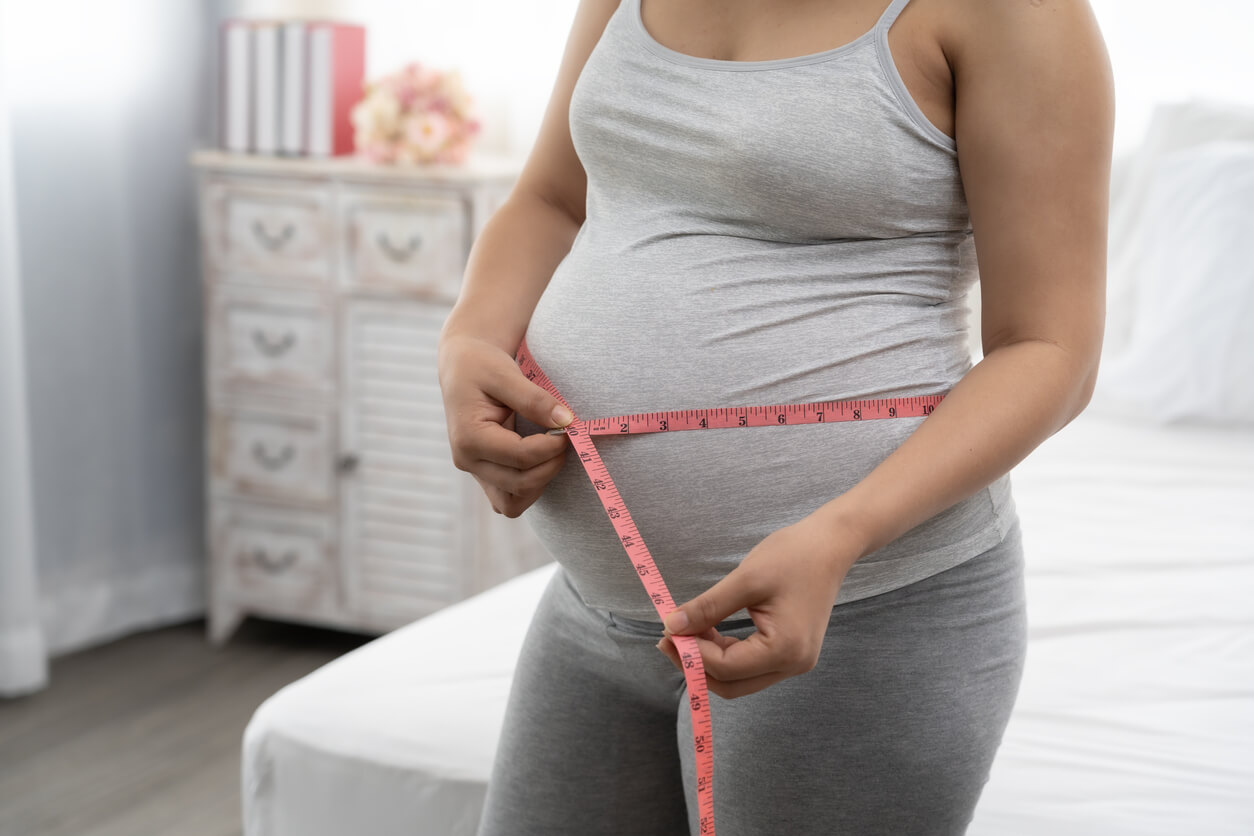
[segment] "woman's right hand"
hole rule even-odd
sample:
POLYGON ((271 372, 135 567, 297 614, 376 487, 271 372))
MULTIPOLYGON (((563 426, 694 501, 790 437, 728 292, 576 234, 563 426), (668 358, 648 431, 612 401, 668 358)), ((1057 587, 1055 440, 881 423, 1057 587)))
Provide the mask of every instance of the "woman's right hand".
POLYGON ((568 425, 573 417, 557 399, 525 377, 513 357, 493 343, 472 337, 448 335, 440 340, 438 369, 453 463, 458 469, 470 473, 482 487, 495 511, 516 519, 537 499, 564 464, 568 440, 565 434, 519 436, 514 430, 516 413, 540 426, 554 428, 568 425))

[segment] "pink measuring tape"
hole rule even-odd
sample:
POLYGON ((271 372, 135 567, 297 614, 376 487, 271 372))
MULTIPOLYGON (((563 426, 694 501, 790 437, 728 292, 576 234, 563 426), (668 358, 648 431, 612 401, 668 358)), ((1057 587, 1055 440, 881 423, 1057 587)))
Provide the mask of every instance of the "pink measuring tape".
MULTIPOLYGON (((922 396, 869 400, 834 401, 766 406, 679 410, 583 420, 577 417, 567 427, 548 431, 552 434, 567 434, 622 544, 661 619, 677 608, 607 469, 590 437, 594 435, 616 435, 744 427, 778 426, 907 417, 927 417, 945 395, 922 396)), ((707 684, 702 660, 695 636, 671 636, 682 660, 692 718, 700 835, 714 836, 713 759, 713 738, 707 684)), ((571 408, 531 355, 524 339, 515 358, 526 377, 571 408)))

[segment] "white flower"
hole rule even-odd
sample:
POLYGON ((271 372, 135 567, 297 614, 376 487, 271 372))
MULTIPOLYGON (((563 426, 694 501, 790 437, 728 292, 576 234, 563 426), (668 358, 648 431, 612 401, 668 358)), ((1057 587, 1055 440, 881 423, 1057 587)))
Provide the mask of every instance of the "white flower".
POLYGON ((432 158, 441 148, 452 132, 448 119, 444 115, 437 112, 427 112, 409 115, 405 120, 405 140, 421 158, 432 158))
POLYGON ((466 117, 470 112, 472 100, 465 88, 459 71, 451 70, 446 74, 443 92, 450 101, 454 111, 459 117, 466 117))
POLYGON ((458 70, 443 72, 413 64, 368 86, 363 97, 354 107, 351 113, 355 145, 359 153, 376 162, 410 164, 437 162, 460 162, 464 159, 472 137, 480 131, 479 121, 472 114, 472 98, 467 93, 458 70))
POLYGON ((390 137, 398 132, 401 113, 399 103, 393 94, 380 89, 374 91, 354 107, 351 114, 352 123, 358 132, 374 138, 390 137))

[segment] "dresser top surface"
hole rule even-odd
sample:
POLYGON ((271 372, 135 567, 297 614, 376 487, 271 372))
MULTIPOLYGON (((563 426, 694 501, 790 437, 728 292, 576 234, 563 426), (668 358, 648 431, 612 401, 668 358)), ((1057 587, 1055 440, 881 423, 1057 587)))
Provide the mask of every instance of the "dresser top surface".
POLYGON ((372 163, 360 157, 348 156, 321 159, 294 157, 281 157, 203 149, 192 153, 190 160, 194 167, 205 171, 246 174, 337 178, 394 182, 420 181, 431 182, 470 183, 488 181, 512 181, 518 177, 525 159, 495 154, 471 153, 464 165, 385 165, 372 163))

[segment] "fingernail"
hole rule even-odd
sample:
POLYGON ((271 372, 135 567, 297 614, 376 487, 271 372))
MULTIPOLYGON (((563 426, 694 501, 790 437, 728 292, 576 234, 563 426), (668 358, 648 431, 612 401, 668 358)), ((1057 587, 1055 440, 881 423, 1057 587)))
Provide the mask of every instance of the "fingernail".
POLYGON ((682 632, 688 625, 689 621, 687 615, 681 610, 677 610, 666 617, 665 622, 666 628, 672 632, 682 632))
POLYGON ((552 420, 559 426, 565 426, 572 422, 574 418, 573 414, 566 408, 562 406, 556 406, 551 414, 552 420))

